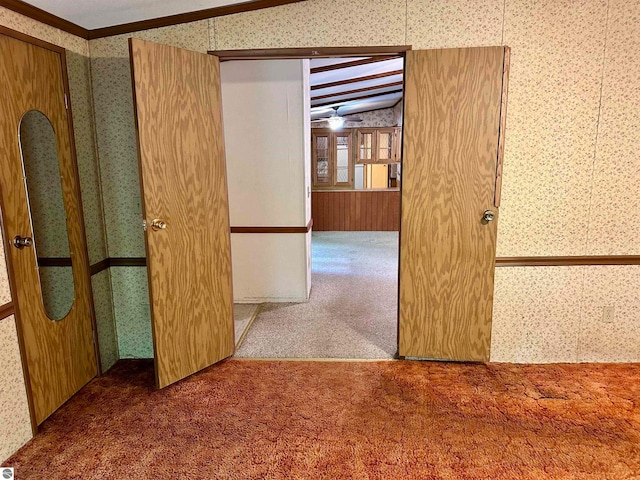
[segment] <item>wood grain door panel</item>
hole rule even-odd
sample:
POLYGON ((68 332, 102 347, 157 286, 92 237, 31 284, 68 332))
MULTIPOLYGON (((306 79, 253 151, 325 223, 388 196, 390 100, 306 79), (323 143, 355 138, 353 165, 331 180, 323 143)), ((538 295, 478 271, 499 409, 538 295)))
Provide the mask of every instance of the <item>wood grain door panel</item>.
POLYGON ((489 360, 497 220, 485 224, 481 221, 484 211, 490 209, 498 213, 494 204, 503 90, 503 77, 508 51, 505 47, 407 51, 406 66, 402 185, 401 203, 402 207, 400 248, 399 351, 400 356, 473 361, 489 360))
POLYGON ((65 106, 64 61, 60 53, 0 34, 0 86, 0 97, 2 108, 0 115, 0 186, 3 209, 3 223, 6 254, 13 273, 14 291, 26 361, 36 423, 39 424, 97 374, 97 367, 92 324, 92 299, 88 261, 79 191, 78 173, 73 150, 70 118, 65 106), (72 258, 75 297, 70 311, 63 319, 55 322, 49 319, 44 307, 35 248, 16 249, 11 242, 16 235, 34 237, 18 134, 21 119, 29 110, 38 110, 48 118, 55 133, 70 250, 72 258))
POLYGON ((144 216, 147 222, 146 241, 157 385, 162 388, 233 354, 234 341, 229 218, 226 172, 222 122, 219 65, 217 57, 131 38, 130 47, 144 216), (166 228, 155 231, 150 226, 155 218, 166 221, 166 228))

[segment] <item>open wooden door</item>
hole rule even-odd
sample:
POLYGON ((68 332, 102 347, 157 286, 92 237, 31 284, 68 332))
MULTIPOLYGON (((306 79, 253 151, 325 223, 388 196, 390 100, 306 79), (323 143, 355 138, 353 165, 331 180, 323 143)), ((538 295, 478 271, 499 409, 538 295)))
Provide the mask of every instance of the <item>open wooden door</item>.
POLYGON ((399 356, 470 361, 489 361, 498 208, 500 184, 509 51, 506 47, 407 51, 405 76, 403 162, 401 195, 402 217, 400 243, 399 356))
POLYGON ((32 400, 35 424, 41 423, 98 373, 92 322, 92 296, 77 168, 74 151, 70 114, 68 110, 64 50, 36 40, 30 43, 0 33, 0 104, 0 192, 5 251, 12 276, 12 286, 32 400), (68 265, 45 269, 44 260, 53 258, 68 261, 68 265))
POLYGON ((162 388, 233 354, 234 340, 229 216, 221 105, 219 62, 217 57, 130 38, 130 47, 144 217, 146 222, 146 244, 157 385, 162 388))

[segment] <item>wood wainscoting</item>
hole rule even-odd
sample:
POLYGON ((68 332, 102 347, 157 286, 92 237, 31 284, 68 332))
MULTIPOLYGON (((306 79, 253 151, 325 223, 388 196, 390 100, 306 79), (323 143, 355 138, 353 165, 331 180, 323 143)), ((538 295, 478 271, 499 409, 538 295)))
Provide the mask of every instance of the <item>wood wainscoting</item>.
POLYGON ((400 190, 375 190, 371 191, 337 190, 329 191, 312 191, 312 216, 314 223, 313 227, 314 231, 398 231, 400 223, 400 190))

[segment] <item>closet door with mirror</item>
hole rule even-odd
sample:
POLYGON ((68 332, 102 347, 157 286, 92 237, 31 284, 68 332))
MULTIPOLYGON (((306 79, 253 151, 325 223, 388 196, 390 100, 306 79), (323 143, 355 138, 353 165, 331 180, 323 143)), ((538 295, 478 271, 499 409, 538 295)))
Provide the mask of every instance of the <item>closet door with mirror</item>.
POLYGON ((12 277, 12 288, 27 374, 35 423, 39 424, 97 374, 91 287, 77 169, 68 103, 68 91, 65 80, 66 63, 63 49, 16 34, 28 42, 14 37, 4 30, 0 30, 0 85, 0 100, 3 107, 0 113, 0 178, 4 247, 12 277))

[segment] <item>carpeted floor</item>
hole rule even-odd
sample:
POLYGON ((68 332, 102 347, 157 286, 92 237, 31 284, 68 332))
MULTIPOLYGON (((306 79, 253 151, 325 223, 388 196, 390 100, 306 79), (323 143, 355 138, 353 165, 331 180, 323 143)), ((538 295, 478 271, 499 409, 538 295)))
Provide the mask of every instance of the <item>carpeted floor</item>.
POLYGON ((312 239, 312 289, 309 303, 265 304, 250 329, 242 345, 236 353, 236 357, 269 358, 322 358, 389 359, 394 357, 397 347, 398 232, 314 232, 312 239))
POLYGON ((640 479, 640 365, 535 365, 433 363, 405 361, 337 362, 266 361, 230 359, 163 390, 153 391, 153 365, 147 361, 121 361, 105 376, 93 381, 43 424, 41 433, 4 464, 16 467, 18 479, 510 479, 640 479))

